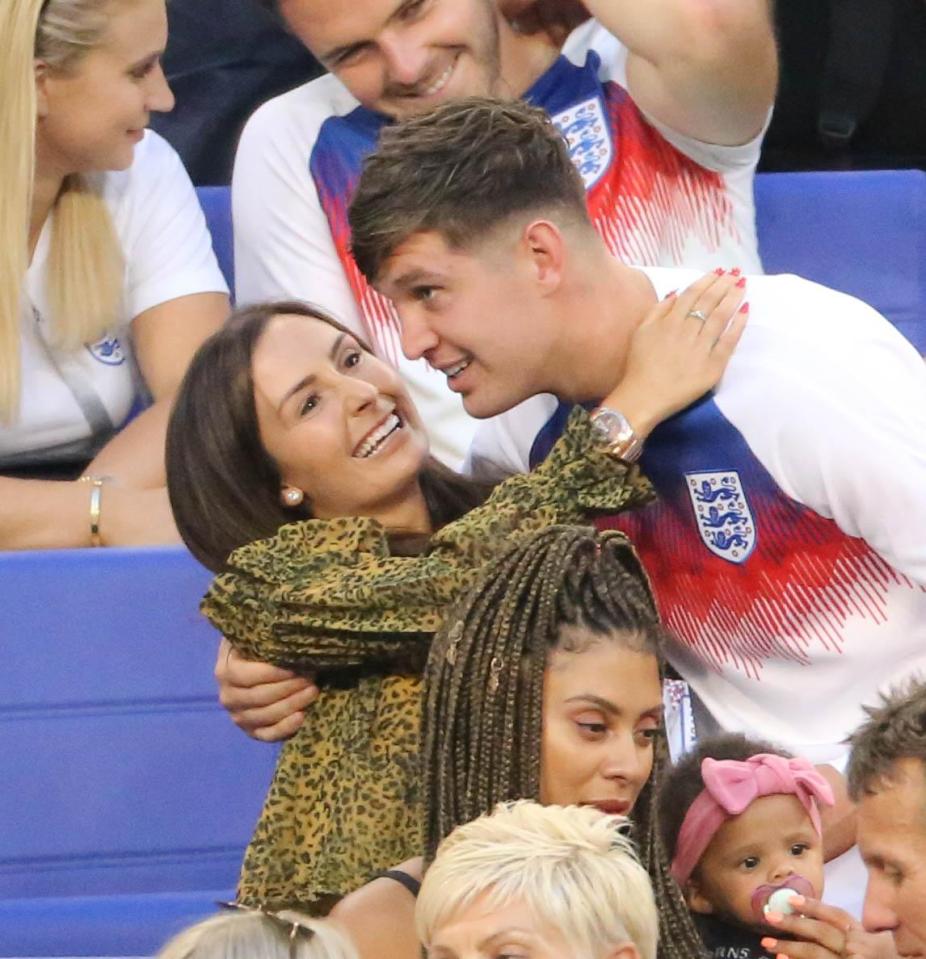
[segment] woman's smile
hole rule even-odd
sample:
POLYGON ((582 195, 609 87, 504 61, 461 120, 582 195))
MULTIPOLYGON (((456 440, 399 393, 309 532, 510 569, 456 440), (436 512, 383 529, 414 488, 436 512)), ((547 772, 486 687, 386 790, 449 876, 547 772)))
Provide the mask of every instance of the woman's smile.
POLYGON ((353 456, 363 459, 378 455, 384 450, 392 446, 391 440, 397 438, 398 431, 403 428, 402 418, 393 410, 385 416, 380 422, 367 433, 354 449, 353 456))

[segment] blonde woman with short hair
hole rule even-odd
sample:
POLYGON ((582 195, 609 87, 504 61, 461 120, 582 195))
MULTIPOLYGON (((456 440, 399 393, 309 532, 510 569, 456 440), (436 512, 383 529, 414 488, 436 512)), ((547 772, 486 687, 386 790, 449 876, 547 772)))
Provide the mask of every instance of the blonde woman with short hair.
POLYGON ((195 348, 225 319, 229 299, 192 186, 174 150, 145 128, 152 112, 171 110, 174 101, 159 65, 167 34, 165 0, 5 0, 0 6, 0 415, 0 549, 157 543, 177 539, 165 490, 163 448, 168 406, 195 348), (154 403, 122 432, 116 432, 145 395, 154 403), (52 481, 46 477, 78 476, 85 481, 52 481))
POLYGON ((357 959, 357 954, 346 935, 330 920, 309 918, 295 911, 268 912, 243 908, 217 914, 178 933, 159 952, 156 959, 357 959))
POLYGON ((656 959, 658 919, 650 881, 625 833, 626 819, 588 807, 543 806, 529 800, 498 806, 494 812, 455 829, 442 843, 423 880, 415 911, 418 936, 430 955, 455 956, 459 959, 513 954, 539 959, 656 959), (491 942, 491 951, 480 947, 491 942))

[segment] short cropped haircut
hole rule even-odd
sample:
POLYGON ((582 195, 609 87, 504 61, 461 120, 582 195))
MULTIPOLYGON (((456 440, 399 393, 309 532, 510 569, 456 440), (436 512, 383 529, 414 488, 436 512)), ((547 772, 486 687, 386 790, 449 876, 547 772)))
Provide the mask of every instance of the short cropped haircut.
POLYGON ((587 807, 543 806, 531 800, 499 805, 494 812, 455 829, 443 843, 426 873, 416 905, 416 925, 419 938, 427 948, 437 928, 485 894, 492 909, 516 900, 526 905, 537 922, 555 927, 575 950, 575 955, 591 959, 622 943, 633 942, 643 959, 656 959, 658 917, 648 875, 638 861, 624 828, 627 820, 587 807))
POLYGON ((917 759, 926 765, 926 684, 920 679, 915 679, 882 695, 880 705, 864 707, 867 719, 848 739, 851 749, 847 770, 849 796, 856 802, 865 795, 875 792, 885 784, 890 783, 897 763, 904 759, 917 759))
POLYGON ((156 959, 359 959, 357 952, 345 933, 330 920, 310 918, 289 910, 268 915, 258 910, 243 910, 220 913, 186 928, 173 937, 158 953, 156 959))
POLYGON ((583 182, 572 161, 562 135, 543 111, 519 101, 503 101, 481 97, 470 97, 442 105, 431 112, 383 128, 377 149, 367 158, 349 212, 353 257, 368 281, 375 282, 384 263, 409 236, 426 231, 438 231, 452 249, 465 249, 514 215, 555 210, 561 221, 585 223, 590 229, 583 182))

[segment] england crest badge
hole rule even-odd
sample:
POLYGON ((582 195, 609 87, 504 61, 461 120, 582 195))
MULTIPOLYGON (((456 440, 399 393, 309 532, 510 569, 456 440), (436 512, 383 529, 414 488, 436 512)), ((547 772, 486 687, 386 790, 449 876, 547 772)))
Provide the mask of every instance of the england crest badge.
POLYGON ((105 336, 95 343, 87 345, 87 349, 96 360, 107 365, 118 366, 125 362, 125 353, 118 339, 110 336, 105 336))
POLYGON ((685 474, 687 488, 692 504, 700 536, 709 550, 717 556, 732 563, 741 564, 749 557, 755 546, 757 537, 755 524, 739 474, 734 470, 725 471, 693 472, 685 474))
POLYGON ((582 176, 586 190, 590 189, 602 176, 609 167, 613 154, 613 147, 608 124, 600 98, 593 96, 553 116, 552 121, 566 140, 571 159, 582 176))

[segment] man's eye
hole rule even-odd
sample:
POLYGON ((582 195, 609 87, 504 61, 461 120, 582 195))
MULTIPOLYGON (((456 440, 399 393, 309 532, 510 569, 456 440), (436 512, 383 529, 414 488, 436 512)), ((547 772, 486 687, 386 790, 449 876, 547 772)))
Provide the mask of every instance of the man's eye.
POLYGON ((324 57, 324 65, 331 71, 344 66, 348 66, 361 59, 362 56, 369 51, 371 45, 367 42, 361 42, 352 46, 346 47, 337 52, 332 55, 324 57))
POLYGON ((402 7, 399 15, 402 20, 412 19, 420 12, 425 5, 426 0, 411 0, 411 2, 407 3, 402 7))
POLYGON ((413 291, 414 298, 420 301, 429 301, 433 299, 436 293, 436 288, 428 286, 421 286, 415 288, 413 291))
POLYGON ((903 872, 899 869, 895 867, 887 866, 884 871, 885 875, 890 882, 897 886, 899 886, 903 882, 904 876, 903 872))

